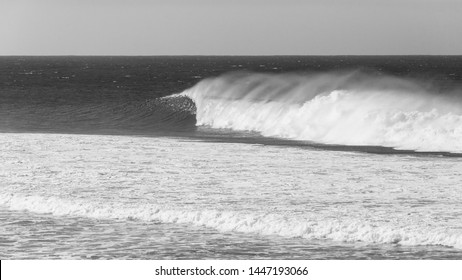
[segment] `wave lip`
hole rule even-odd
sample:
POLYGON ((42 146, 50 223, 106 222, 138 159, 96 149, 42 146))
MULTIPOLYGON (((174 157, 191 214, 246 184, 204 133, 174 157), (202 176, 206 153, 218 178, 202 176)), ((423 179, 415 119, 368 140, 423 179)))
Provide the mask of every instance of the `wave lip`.
POLYGON ((444 93, 433 92, 431 87, 414 81, 384 76, 379 77, 358 73, 334 73, 313 75, 287 74, 278 75, 247 73, 233 73, 219 77, 204 80, 181 94, 195 101, 197 125, 238 130, 256 131, 264 136, 316 142, 323 144, 390 147, 401 150, 411 150, 425 152, 462 152, 462 94, 458 92, 444 93))
POLYGON ((325 239, 344 242, 387 243, 415 246, 430 245, 436 245, 452 247, 462 250, 462 232, 449 232, 445 229, 441 228, 432 229, 409 226, 401 228, 394 227, 388 224, 379 224, 365 223, 357 220, 343 221, 323 219, 319 220, 309 220, 284 216, 276 214, 256 213, 247 213, 235 211, 203 210, 187 210, 169 209, 154 205, 141 205, 134 207, 129 207, 116 203, 105 204, 36 196, 1 195, 0 196, 0 205, 12 210, 26 210, 31 212, 64 216, 68 215, 99 219, 133 219, 151 222, 174 223, 208 227, 224 232, 236 232, 268 236, 273 235, 290 238, 298 237, 308 239, 325 239))

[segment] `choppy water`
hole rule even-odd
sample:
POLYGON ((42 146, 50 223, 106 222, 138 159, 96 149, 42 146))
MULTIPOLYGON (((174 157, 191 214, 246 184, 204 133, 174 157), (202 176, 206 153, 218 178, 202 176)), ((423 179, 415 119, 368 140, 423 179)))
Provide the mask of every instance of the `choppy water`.
MULTIPOLYGON (((159 59, 170 66, 170 72, 155 64, 155 58, 96 58, 43 59, 4 58, 3 78, 12 83, 2 86, 2 115, 0 139, 0 258, 84 258, 155 259, 204 258, 235 259, 259 258, 308 259, 404 258, 460 259, 462 255, 462 164, 460 157, 461 109, 457 74, 451 75, 460 58, 435 70, 427 70, 451 58, 419 60, 428 64, 425 72, 417 66, 399 77, 379 71, 379 75, 342 69, 340 59, 308 58, 186 58, 159 59), (191 88, 171 87, 169 93, 149 95, 150 88, 141 76, 128 83, 136 73, 152 74, 167 71, 164 83, 158 80, 152 87, 168 89, 175 79, 187 84, 199 79, 195 63, 202 64, 202 79, 238 66, 246 68, 244 62, 267 71, 286 72, 282 75, 243 73, 207 78, 191 88), (90 76, 78 79, 83 64, 117 82, 120 75, 126 78, 124 88, 107 93, 113 87, 90 76), (291 73, 286 66, 314 71, 309 65, 318 59, 338 72, 291 73), (64 85, 51 79, 59 71, 67 71, 66 75, 77 80, 64 85), (45 73, 46 78, 24 79, 15 68, 25 73, 45 73), (418 81, 418 75, 439 78, 430 84, 418 81), (174 69, 183 69, 188 75, 177 74, 174 69), (152 65, 149 71, 139 65, 152 65)), ((368 63, 388 67, 383 58, 369 58, 368 63)), ((349 58, 347 66, 355 62, 363 66, 365 58, 349 58)), ((407 72, 395 57, 390 59, 399 70, 407 72)))

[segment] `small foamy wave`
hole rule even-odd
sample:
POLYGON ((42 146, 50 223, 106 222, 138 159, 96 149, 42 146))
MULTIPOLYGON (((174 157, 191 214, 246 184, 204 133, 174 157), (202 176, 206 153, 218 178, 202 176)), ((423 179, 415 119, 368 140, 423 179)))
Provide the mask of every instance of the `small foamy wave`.
POLYGON ((435 152, 462 152, 462 101, 456 92, 448 93, 434 93, 430 87, 413 81, 389 77, 375 77, 359 73, 353 73, 313 75, 287 74, 278 75, 243 73, 237 73, 204 80, 192 88, 181 93, 194 101, 197 113, 197 125, 201 125, 238 130, 256 131, 265 136, 310 141, 324 144, 378 146, 391 147, 396 149, 435 152))
POLYGON ((390 243, 405 245, 439 245, 462 249, 462 232, 450 232, 446 229, 431 229, 414 226, 398 227, 386 224, 365 223, 357 220, 345 221, 310 218, 304 219, 268 213, 248 213, 235 211, 172 209, 154 205, 146 205, 128 206, 118 203, 96 203, 84 201, 72 200, 51 197, 8 195, 1 194, 0 199, 0 205, 10 210, 23 211, 60 216, 75 216, 98 219, 119 219, 126 220, 130 219, 153 222, 187 224, 211 228, 224 232, 236 232, 268 236, 275 235, 288 238, 325 239, 343 242, 390 243))

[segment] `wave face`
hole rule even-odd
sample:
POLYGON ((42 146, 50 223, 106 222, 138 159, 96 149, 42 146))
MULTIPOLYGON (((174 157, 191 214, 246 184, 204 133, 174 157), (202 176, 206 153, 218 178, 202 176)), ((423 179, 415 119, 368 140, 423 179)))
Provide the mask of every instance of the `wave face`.
POLYGON ((142 101, 120 101, 104 100, 104 102, 85 104, 78 103, 60 105, 46 104, 24 104, 10 108, 5 108, 0 113, 0 131, 40 131, 64 133, 73 132, 98 133, 147 134, 153 134, 168 131, 172 132, 179 131, 192 131, 196 130, 195 105, 189 98, 178 96, 171 96, 162 98, 150 99, 142 101))
POLYGON ((458 92, 439 92, 427 84, 420 82, 381 75, 370 75, 359 72, 316 74, 263 74, 239 72, 203 80, 181 94, 190 98, 194 101, 197 111, 197 125, 208 126, 214 128, 252 131, 259 132, 264 136, 316 142, 321 144, 336 145, 381 146, 404 150, 462 153, 462 101, 458 92))

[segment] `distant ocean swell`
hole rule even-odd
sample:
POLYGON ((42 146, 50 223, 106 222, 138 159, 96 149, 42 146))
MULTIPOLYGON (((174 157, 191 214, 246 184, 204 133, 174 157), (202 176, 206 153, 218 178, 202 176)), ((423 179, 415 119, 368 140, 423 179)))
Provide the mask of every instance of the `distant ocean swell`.
POLYGON ((462 92, 439 92, 429 84, 381 75, 369 75, 359 72, 315 74, 266 74, 237 72, 203 80, 191 88, 179 94, 157 99, 177 103, 181 97, 188 97, 194 102, 195 108, 187 107, 189 112, 196 110, 197 125, 221 129, 225 128, 240 131, 250 131, 259 132, 264 136, 307 141, 324 144, 366 146, 381 146, 404 150, 461 153, 462 149, 462 92))
POLYGON ((289 217, 277 214, 249 213, 234 211, 202 210, 181 210, 169 209, 153 205, 140 205, 128 207, 119 203, 95 203, 87 201, 71 200, 56 198, 49 198, 37 196, 24 196, 8 194, 0 194, 0 205, 12 210, 27 211, 50 214, 58 216, 66 215, 100 219, 132 219, 150 222, 189 224, 211 228, 224 232, 236 232, 263 235, 265 236, 276 235, 289 238, 322 239, 344 242, 363 242, 367 244, 377 243, 382 244, 395 244, 415 246, 424 245, 436 245, 452 247, 462 250, 462 234, 448 231, 443 228, 428 228, 411 225, 404 227, 394 226, 390 224, 368 224, 355 220, 304 219, 289 217))

